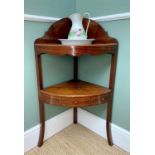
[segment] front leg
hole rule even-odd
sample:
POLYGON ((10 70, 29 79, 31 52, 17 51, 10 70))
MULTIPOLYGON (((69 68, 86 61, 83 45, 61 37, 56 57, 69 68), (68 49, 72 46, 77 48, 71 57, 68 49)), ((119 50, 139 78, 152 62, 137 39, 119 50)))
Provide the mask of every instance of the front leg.
POLYGON ((45 118, 44 113, 44 103, 41 101, 39 101, 39 105, 40 117, 40 134, 38 144, 39 147, 41 147, 43 143, 45 130, 45 120, 44 116, 45 118))
POLYGON ((110 101, 107 106, 107 113, 106 124, 106 128, 107 136, 108 144, 112 146, 113 145, 111 131, 111 122, 112 108, 112 101, 110 101))

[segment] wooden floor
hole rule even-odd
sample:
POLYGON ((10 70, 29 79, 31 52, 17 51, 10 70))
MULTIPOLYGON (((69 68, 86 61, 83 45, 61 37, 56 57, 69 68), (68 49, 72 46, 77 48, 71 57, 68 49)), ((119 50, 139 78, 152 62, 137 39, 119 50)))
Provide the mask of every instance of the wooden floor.
POLYGON ((128 155, 130 154, 126 152, 119 148, 120 147, 114 146, 110 147, 104 139, 98 135, 86 128, 78 124, 76 125, 73 124, 59 133, 48 139, 41 148, 39 148, 37 147, 24 154, 27 155, 128 155))

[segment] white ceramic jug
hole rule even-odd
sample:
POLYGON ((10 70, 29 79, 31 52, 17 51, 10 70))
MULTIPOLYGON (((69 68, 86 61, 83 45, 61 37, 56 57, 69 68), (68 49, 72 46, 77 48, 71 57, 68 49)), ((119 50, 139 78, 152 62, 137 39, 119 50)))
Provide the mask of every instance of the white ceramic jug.
POLYGON ((84 12, 84 15, 88 15, 88 20, 89 18, 88 23, 86 28, 86 32, 84 29, 82 24, 83 16, 81 14, 77 13, 75 13, 69 16, 69 18, 70 18, 72 22, 72 26, 68 36, 68 39, 74 39, 76 40, 81 39, 79 40, 83 39, 87 39, 87 34, 90 22, 90 15, 87 11, 85 14, 84 12))

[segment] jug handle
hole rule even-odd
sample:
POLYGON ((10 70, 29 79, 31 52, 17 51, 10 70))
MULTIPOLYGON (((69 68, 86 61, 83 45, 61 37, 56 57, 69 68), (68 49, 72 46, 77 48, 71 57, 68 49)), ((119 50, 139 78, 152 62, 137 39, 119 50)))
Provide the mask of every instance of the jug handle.
POLYGON ((90 23, 90 13, 86 12, 83 14, 83 16, 88 15, 88 23, 86 29, 86 36, 87 34, 90 23))

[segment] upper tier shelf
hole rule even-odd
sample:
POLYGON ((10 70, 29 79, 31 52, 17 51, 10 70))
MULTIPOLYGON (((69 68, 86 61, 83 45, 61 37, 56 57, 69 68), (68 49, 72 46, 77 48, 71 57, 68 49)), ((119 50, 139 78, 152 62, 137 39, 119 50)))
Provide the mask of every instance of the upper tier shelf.
POLYGON ((42 44, 36 44, 36 50, 38 54, 44 53, 48 54, 57 55, 64 55, 79 56, 88 54, 92 55, 96 55, 108 53, 112 53, 116 51, 117 47, 117 44, 115 43, 98 44, 86 45, 82 46, 78 45, 79 46, 71 45, 72 46, 67 45, 53 44, 49 44, 46 43, 42 44))
MULTIPOLYGON (((65 45, 61 45, 60 41, 57 39, 67 39, 70 29, 72 24, 70 19, 68 18, 64 18, 60 20, 51 25, 51 26, 48 30, 44 35, 44 36, 35 40, 35 48, 36 54, 42 54, 44 53, 56 55, 64 55, 79 56, 87 54, 94 55, 104 54, 109 53, 113 53, 117 52, 118 45, 118 41, 115 39, 109 36, 108 35, 106 31, 96 22, 92 20, 91 19, 90 25, 88 31, 88 39, 95 39, 95 41, 90 45, 65 45)), ((83 25, 86 30, 88 19, 83 19, 83 25)))

